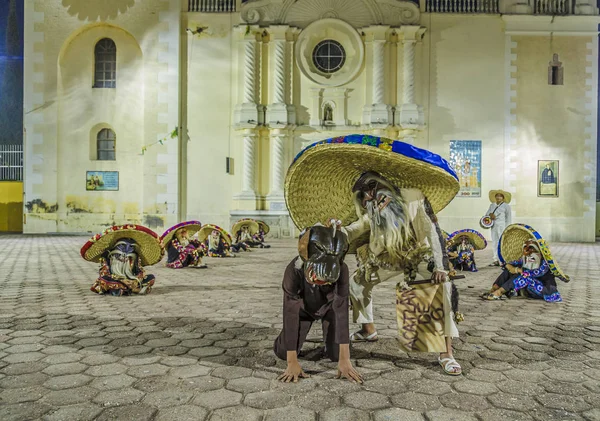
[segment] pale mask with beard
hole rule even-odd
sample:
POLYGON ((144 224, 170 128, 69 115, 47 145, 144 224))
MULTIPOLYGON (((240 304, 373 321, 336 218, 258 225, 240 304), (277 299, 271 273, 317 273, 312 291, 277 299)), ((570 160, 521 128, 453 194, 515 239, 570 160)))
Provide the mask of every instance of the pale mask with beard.
POLYGON ((524 244, 523 249, 523 268, 528 270, 532 270, 537 269, 541 266, 542 262, 542 256, 539 247, 534 241, 529 241, 524 244))
POLYGON ((220 237, 220 233, 218 231, 214 230, 209 237, 209 248, 212 249, 217 249, 219 246, 220 237))
POLYGON ((185 247, 190 244, 188 233, 188 231, 184 228, 185 229, 181 229, 176 232, 176 237, 181 246, 185 247))
POLYGON ((405 203, 398 189, 375 172, 367 172, 360 177, 352 189, 355 194, 355 203, 358 215, 367 213, 370 221, 371 236, 377 239, 382 239, 385 249, 391 257, 400 257, 403 248, 410 237, 410 227, 405 203))
POLYGON ((247 226, 243 226, 241 232, 241 237, 240 235, 241 241, 248 241, 252 240, 252 236, 251 235, 248 227, 247 226))
POLYGON ((137 261, 137 253, 135 252, 136 244, 132 239, 126 239, 117 242, 114 248, 109 253, 109 261, 111 274, 114 278, 137 279, 136 273, 137 261))

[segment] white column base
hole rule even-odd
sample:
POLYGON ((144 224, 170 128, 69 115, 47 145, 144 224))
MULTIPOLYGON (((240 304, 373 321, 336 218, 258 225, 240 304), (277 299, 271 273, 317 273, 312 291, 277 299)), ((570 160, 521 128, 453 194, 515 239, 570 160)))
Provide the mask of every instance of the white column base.
POLYGON ((403 104, 397 109, 400 109, 399 124, 404 128, 409 128, 413 129, 420 128, 424 126, 424 115, 422 107, 416 104, 403 104))
POLYGON ((289 124, 294 124, 295 120, 295 107, 282 103, 276 103, 274 104, 270 104, 267 108, 266 117, 266 121, 269 125, 286 126, 289 124))
POLYGON ((236 106, 234 112, 234 123, 237 125, 256 125, 260 123, 261 118, 259 114, 259 105, 252 103, 244 103, 236 106))

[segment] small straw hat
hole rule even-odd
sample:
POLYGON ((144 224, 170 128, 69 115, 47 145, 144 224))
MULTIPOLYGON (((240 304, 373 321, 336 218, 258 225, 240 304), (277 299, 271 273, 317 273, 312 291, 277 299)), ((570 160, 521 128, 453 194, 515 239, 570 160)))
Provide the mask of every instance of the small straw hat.
POLYGON ((270 230, 270 226, 268 224, 261 220, 256 220, 256 221, 260 226, 265 236, 266 235, 268 234, 270 230))
POLYGON ((473 246, 475 250, 482 250, 486 248, 487 242, 485 238, 478 231, 470 229, 463 229, 454 232, 448 236, 447 241, 449 246, 454 245, 460 243, 461 236, 466 236, 470 242, 473 246))
POLYGON ((299 153, 288 170, 285 182, 285 198, 290 215, 296 226, 300 229, 334 218, 341 220, 344 226, 357 220, 352 188, 361 175, 368 171, 375 171, 399 188, 419 188, 430 202, 435 213, 441 211, 455 196, 459 189, 458 178, 448 162, 438 155, 406 143, 385 138, 356 134, 324 140, 309 146, 299 153))
POLYGON ((158 236, 155 232, 148 228, 140 225, 122 225, 108 228, 103 232, 94 236, 88 241, 84 245, 81 249, 80 254, 86 260, 94 262, 99 262, 104 252, 113 248, 116 243, 120 240, 129 238, 133 240, 137 245, 136 251, 141 259, 143 266, 149 266, 158 263, 162 258, 164 254, 164 249, 161 244, 158 236))
POLYGON ((217 230, 220 234, 223 239, 230 245, 232 244, 232 240, 231 236, 227 231, 220 227, 216 225, 212 224, 204 224, 198 232, 198 240, 203 243, 209 236, 213 230, 217 230))
POLYGON ((496 189, 498 190, 490 190, 489 194, 489 198, 490 202, 494 203, 496 202, 495 198, 496 194, 500 194, 504 196, 504 203, 508 204, 511 202, 512 196, 510 192, 505 191, 501 189, 496 189))
POLYGON ((190 220, 192 221, 187 221, 179 223, 171 227, 164 232, 160 238, 164 247, 167 247, 169 243, 173 238, 178 230, 185 227, 187 229, 189 237, 191 237, 200 230, 202 225, 200 221, 190 220))
POLYGON ((504 230, 499 242, 498 251, 499 258, 502 263, 506 263, 520 259, 523 255, 523 246, 527 240, 534 240, 538 245, 542 255, 548 264, 551 272, 560 279, 565 282, 569 282, 570 278, 561 269, 558 264, 553 258, 552 254, 546 242, 538 232, 528 225, 522 224, 511 224, 504 230))
POLYGON ((233 225, 232 230, 232 234, 235 236, 239 230, 241 230, 243 226, 247 226, 249 229, 251 235, 252 235, 256 234, 259 230, 259 226, 258 222, 250 218, 245 218, 238 221, 233 225))

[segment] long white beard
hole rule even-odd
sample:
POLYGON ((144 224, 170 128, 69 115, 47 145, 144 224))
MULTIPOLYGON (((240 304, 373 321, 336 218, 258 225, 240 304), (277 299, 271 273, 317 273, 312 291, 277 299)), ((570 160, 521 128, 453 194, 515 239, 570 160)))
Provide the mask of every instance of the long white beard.
POLYGON ((215 238, 211 236, 210 238, 209 236, 209 248, 213 249, 217 249, 219 245, 219 238, 215 238))
POLYGON ((117 278, 138 279, 133 272, 133 268, 134 264, 129 262, 135 262, 137 256, 134 252, 127 255, 117 252, 113 252, 110 256, 110 265, 111 275, 117 278))
POLYGON ((252 240, 252 238, 249 232, 242 232, 241 235, 241 241, 247 241, 252 240))
POLYGON ((188 239, 182 238, 177 240, 179 241, 179 242, 181 246, 185 247, 189 245, 190 241, 188 239))
POLYGON ((532 254, 524 257, 524 261, 523 268, 530 270, 538 269, 541 265, 541 258, 539 254, 532 254))
POLYGON ((367 212, 369 216, 372 234, 377 238, 383 238, 385 248, 389 255, 396 258, 400 257, 403 248, 409 237, 410 230, 406 215, 406 209, 401 197, 389 191, 379 191, 384 193, 392 199, 384 209, 380 211, 375 199, 367 203, 367 212))

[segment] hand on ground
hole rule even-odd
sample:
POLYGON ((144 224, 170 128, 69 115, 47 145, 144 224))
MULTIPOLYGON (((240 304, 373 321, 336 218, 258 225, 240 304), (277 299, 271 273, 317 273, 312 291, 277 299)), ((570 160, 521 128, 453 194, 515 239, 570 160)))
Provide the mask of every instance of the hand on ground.
POLYGON ((310 376, 303 371, 299 363, 288 363, 288 367, 286 369, 283 374, 278 377, 277 380, 288 383, 292 381, 297 384, 299 378, 309 378, 310 376))

